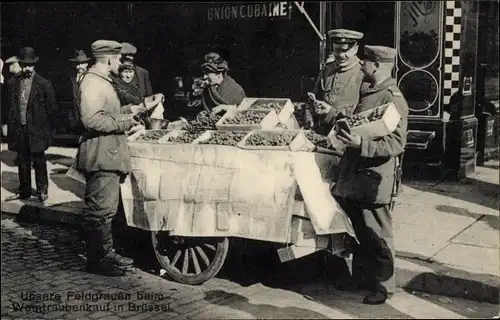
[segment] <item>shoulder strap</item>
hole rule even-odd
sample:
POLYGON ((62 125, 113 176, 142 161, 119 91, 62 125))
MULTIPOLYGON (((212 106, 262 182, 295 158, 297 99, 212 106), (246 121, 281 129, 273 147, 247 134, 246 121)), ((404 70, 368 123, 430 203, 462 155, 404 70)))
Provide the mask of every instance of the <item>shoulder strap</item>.
POLYGON ((388 88, 389 92, 391 92, 391 93, 394 97, 403 98, 405 97, 403 95, 399 88, 395 87, 396 86, 392 86, 388 88))

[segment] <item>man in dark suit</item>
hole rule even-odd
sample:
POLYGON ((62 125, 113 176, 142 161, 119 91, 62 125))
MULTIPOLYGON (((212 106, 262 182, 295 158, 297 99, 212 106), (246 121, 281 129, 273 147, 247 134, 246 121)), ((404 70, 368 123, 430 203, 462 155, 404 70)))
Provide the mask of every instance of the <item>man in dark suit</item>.
POLYGON ((33 48, 25 47, 20 50, 18 57, 22 71, 20 75, 9 80, 9 97, 10 101, 8 113, 8 144, 9 150, 18 152, 18 166, 19 184, 18 193, 5 200, 26 199, 31 198, 31 163, 33 162, 38 200, 42 202, 48 200, 48 177, 45 153, 49 146, 53 126, 51 125, 57 110, 54 91, 51 82, 39 75, 35 71, 35 64, 39 59, 33 48))
POLYGON ((73 64, 74 71, 71 75, 71 80, 73 95, 73 109, 68 111, 68 116, 70 123, 72 129, 79 130, 83 128, 77 128, 80 124, 79 117, 77 116, 78 112, 78 98, 79 84, 82 78, 83 74, 87 71, 90 59, 83 50, 77 50, 75 53, 75 57, 68 60, 73 64))
MULTIPOLYGON (((135 64, 135 75, 132 80, 131 85, 137 86, 139 90, 142 97, 147 97, 153 95, 153 91, 151 83, 149 77, 149 72, 145 69, 135 64)), ((123 42, 121 51, 122 59, 127 59, 134 62, 135 55, 137 52, 137 48, 129 43, 123 42)))

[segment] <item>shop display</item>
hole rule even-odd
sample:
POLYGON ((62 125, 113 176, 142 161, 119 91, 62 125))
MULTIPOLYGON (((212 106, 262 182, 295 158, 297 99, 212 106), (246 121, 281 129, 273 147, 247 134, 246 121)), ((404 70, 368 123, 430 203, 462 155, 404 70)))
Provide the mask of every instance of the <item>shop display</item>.
POLYGON ((135 141, 142 142, 155 142, 159 140, 170 132, 171 131, 165 130, 144 130, 135 140, 135 141))
POLYGON ((328 142, 327 137, 316 133, 312 131, 304 131, 305 137, 311 141, 315 146, 324 148, 328 148, 328 142))
POLYGON ((250 134, 246 141, 245 145, 254 146, 289 146, 297 134, 290 132, 281 132, 273 133, 265 132, 267 133, 261 132, 255 132, 250 134))
POLYGON ((209 131, 204 134, 206 136, 202 136, 194 143, 203 144, 212 144, 216 145, 235 146, 243 139, 248 132, 224 131, 209 131))
POLYGON ((262 121, 267 114, 268 113, 260 111, 252 110, 247 110, 240 113, 233 117, 228 118, 222 123, 225 124, 257 124, 262 121))

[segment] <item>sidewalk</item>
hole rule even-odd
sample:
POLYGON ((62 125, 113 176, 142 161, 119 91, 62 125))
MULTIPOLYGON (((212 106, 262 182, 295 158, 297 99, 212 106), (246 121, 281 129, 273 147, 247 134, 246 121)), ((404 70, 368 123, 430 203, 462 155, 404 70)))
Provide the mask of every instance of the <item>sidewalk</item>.
MULTIPOLYGON (((500 282, 499 231, 500 227, 498 206, 500 199, 499 176, 499 161, 489 161, 484 167, 478 167, 474 175, 460 182, 435 182, 413 181, 404 183, 404 188, 394 213, 394 228, 397 253, 397 285, 402 288, 470 299, 498 303, 500 282)), ((77 221, 81 213, 84 185, 65 176, 65 172, 72 162, 77 149, 52 147, 46 152, 50 179, 49 192, 49 199, 45 206, 35 201, 20 201, 4 202, 5 198, 13 194, 17 186, 17 169, 14 165, 14 154, 5 150, 6 146, 2 144, 1 159, 1 186, 2 212, 24 216, 23 218, 42 219, 72 224, 77 221)))

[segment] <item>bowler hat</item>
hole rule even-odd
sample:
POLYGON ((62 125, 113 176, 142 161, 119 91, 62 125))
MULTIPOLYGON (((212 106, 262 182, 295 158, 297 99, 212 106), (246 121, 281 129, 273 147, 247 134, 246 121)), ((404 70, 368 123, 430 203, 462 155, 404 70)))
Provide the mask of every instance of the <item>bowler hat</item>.
POLYGON ((69 61, 79 63, 84 63, 89 61, 90 59, 83 50, 75 50, 75 57, 70 59, 69 60, 69 61))
POLYGON ((27 64, 31 64, 36 63, 39 59, 39 58, 36 54, 34 49, 30 47, 25 47, 21 48, 19 53, 17 56, 19 60, 19 62, 27 64))

